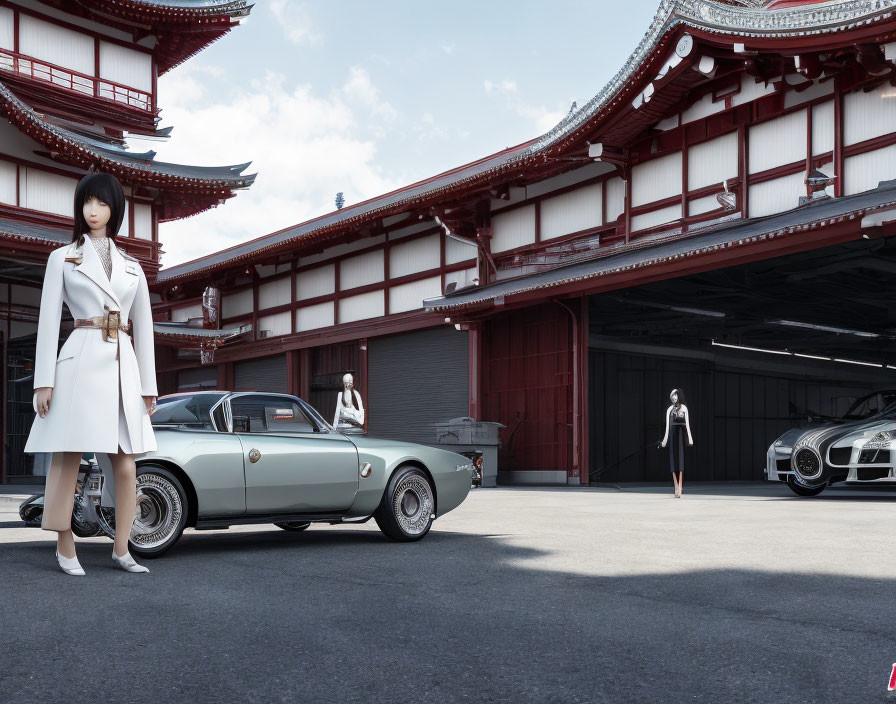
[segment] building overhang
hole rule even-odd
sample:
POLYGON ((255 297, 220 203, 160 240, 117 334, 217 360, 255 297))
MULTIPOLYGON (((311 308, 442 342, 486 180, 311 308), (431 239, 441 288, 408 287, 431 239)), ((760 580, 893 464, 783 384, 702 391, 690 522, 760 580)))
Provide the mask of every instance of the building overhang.
POLYGON ((155 321, 153 325, 155 340, 158 344, 192 349, 209 348, 213 349, 252 332, 253 327, 251 323, 220 329, 205 328, 184 323, 155 321))
POLYGON ((847 197, 827 199, 786 212, 766 217, 725 223, 700 230, 666 237, 662 235, 619 247, 583 262, 504 280, 480 287, 468 288, 443 296, 424 300, 425 312, 453 313, 472 315, 495 312, 504 308, 562 297, 587 294, 633 286, 650 281, 772 257, 793 251, 800 251, 861 237, 875 237, 896 233, 896 180, 883 182, 874 190, 847 197))
POLYGON ((663 0, 644 38, 613 79, 585 105, 573 111, 544 135, 518 146, 376 198, 206 256, 159 271, 158 285, 178 284, 233 270, 267 257, 286 256, 295 251, 343 241, 380 219, 406 212, 423 212, 441 203, 471 196, 515 179, 537 180, 592 160, 591 148, 595 139, 608 139, 602 156, 612 162, 616 147, 642 134, 666 112, 685 100, 691 88, 714 73, 713 55, 702 50, 710 44, 725 55, 730 68, 740 62, 742 68, 746 52, 793 53, 806 46, 849 45, 865 36, 880 38, 882 31, 893 32, 896 0, 854 1, 796 4, 779 2, 753 6, 704 0, 663 0))

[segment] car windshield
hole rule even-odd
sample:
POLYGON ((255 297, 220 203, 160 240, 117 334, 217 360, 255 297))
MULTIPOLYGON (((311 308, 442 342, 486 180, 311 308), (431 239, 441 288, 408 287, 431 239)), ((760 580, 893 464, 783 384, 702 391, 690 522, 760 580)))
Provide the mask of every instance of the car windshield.
POLYGON ((205 393, 203 394, 176 394, 160 397, 156 400, 157 406, 156 411, 150 416, 151 424, 156 425, 176 425, 194 428, 214 430, 210 415, 210 409, 224 394, 205 393))
POLYGON ((867 418, 884 413, 888 408, 896 402, 896 397, 890 392, 876 392, 862 397, 856 400, 842 417, 842 420, 863 420, 867 418))

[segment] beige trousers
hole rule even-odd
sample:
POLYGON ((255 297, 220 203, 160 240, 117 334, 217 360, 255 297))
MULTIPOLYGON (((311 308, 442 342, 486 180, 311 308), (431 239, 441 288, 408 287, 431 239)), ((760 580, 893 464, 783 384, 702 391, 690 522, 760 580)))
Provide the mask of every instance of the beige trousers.
POLYGON ((44 530, 65 532, 71 528, 71 518, 74 505, 74 497, 80 462, 73 462, 71 467, 65 470, 63 466, 64 452, 53 452, 46 482, 41 528, 44 530))

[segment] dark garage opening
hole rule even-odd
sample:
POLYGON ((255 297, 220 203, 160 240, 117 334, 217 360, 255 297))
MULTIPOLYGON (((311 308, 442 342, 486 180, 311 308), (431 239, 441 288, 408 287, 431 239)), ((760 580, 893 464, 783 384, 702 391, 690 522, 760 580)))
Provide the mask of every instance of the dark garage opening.
POLYGON ((805 423, 808 416, 841 416, 858 396, 896 387, 894 344, 896 287, 896 238, 859 241, 591 296, 589 308, 590 329, 589 376, 590 469, 592 482, 669 481, 668 450, 654 447, 664 434, 664 416, 671 388, 684 388, 695 444, 686 454, 686 477, 691 480, 763 480, 767 447, 788 428, 805 423))

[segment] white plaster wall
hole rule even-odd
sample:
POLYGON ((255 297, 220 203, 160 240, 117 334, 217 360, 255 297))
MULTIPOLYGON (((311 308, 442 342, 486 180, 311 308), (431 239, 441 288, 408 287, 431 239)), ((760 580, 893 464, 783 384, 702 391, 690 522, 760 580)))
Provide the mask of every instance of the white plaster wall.
POLYGON ((529 205, 506 212, 493 215, 491 219, 493 232, 491 247, 492 252, 502 252, 535 242, 535 205, 529 205))
POLYGON ((222 296, 221 315, 224 319, 252 313, 253 308, 253 293, 251 288, 222 296))
POLYGON ((335 264, 328 264, 323 266, 297 273, 296 277, 297 283, 297 300, 305 300, 320 296, 333 294, 335 291, 335 264))
POLYGON ((296 311, 296 330, 300 332, 334 325, 334 303, 330 301, 300 308, 296 311))
POLYGON ((370 252, 340 261, 340 290, 346 290, 384 281, 384 253, 382 249, 377 249, 370 252))
POLYGON ((631 218, 631 230, 634 232, 655 226, 676 221, 681 218, 681 204, 645 213, 640 215, 636 215, 631 218))
POLYGON ((749 155, 749 172, 753 174, 762 172, 775 167, 806 159, 807 139, 807 111, 803 109, 750 127, 748 147, 749 155))
POLYGON ((681 193, 682 183, 682 156, 680 151, 636 165, 632 169, 632 206, 636 207, 667 198, 681 193))
POLYGON ((602 193, 603 187, 601 183, 594 183, 542 201, 540 215, 541 239, 546 240, 602 225, 602 193))
POLYGON ((843 186, 845 195, 850 195, 876 188, 880 181, 896 179, 896 144, 887 147, 846 158, 844 162, 844 181, 843 186))
POLYGON ((370 318, 384 316, 384 290, 377 290, 339 300, 339 323, 345 323, 370 318))
POLYGON ((389 270, 390 278, 396 278, 440 267, 440 235, 434 234, 394 245, 390 249, 390 266, 389 270))
POLYGON ((422 309, 422 300, 442 295, 441 284, 441 275, 428 278, 391 287, 389 297, 389 313, 391 314, 414 310, 422 309))
POLYGON ((688 189, 693 190, 715 184, 721 184, 723 180, 736 178, 738 174, 738 151, 739 143, 737 131, 719 137, 688 148, 688 189))
POLYGON ((748 196, 748 217, 756 217, 768 215, 793 209, 798 206, 800 196, 806 195, 805 172, 801 171, 794 174, 750 186, 748 196))

